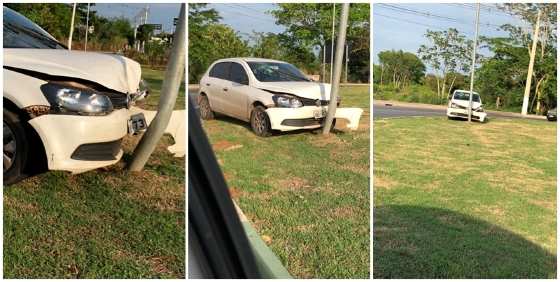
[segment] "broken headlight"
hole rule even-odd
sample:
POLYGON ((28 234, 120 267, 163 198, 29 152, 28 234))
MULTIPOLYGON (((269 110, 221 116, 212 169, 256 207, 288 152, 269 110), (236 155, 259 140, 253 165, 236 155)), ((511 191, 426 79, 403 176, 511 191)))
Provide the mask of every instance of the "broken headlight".
POLYGON ((295 108, 302 107, 303 103, 297 98, 293 96, 289 95, 274 95, 272 98, 274 102, 277 107, 295 108))
POLYGON ((51 110, 56 113, 67 114, 92 115, 105 115, 113 111, 113 106, 111 101, 108 96, 89 90, 75 88, 53 83, 48 83, 41 86, 41 90, 51 105, 51 110))

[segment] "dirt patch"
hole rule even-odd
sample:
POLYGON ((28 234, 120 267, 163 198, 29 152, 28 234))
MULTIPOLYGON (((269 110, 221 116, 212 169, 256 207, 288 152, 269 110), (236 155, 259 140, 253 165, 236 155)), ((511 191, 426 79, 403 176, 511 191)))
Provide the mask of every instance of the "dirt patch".
POLYGON ((235 187, 229 187, 229 192, 231 197, 235 199, 238 199, 243 192, 239 189, 235 187))
POLYGON ((292 190, 298 190, 303 188, 307 188, 311 187, 305 179, 297 177, 290 177, 292 178, 280 180, 279 184, 280 188, 292 190))
POLYGON ((17 211, 21 213, 23 212, 28 213, 34 213, 38 212, 39 209, 35 203, 23 203, 13 198, 6 195, 4 197, 4 205, 7 207, 12 208, 17 211))
POLYGON ((220 140, 222 141, 218 141, 213 144, 212 145, 213 150, 216 151, 229 151, 241 148, 244 146, 240 144, 236 144, 226 140, 220 140))
POLYGON ((161 185, 164 183, 169 183, 169 177, 152 173, 144 172, 140 173, 131 173, 130 178, 132 180, 124 184, 132 186, 124 193, 128 198, 148 205, 160 211, 183 211, 184 193, 184 185, 161 185))
POLYGON ((383 188, 390 189, 394 187, 399 183, 383 176, 374 176, 373 181, 374 188, 375 187, 379 187, 383 188))
POLYGON ((150 269, 154 272, 160 274, 165 274, 172 275, 175 273, 174 272, 170 270, 167 266, 171 260, 172 262, 174 258, 162 256, 152 256, 146 258, 147 263, 150 265, 150 269))
POLYGON ((353 217, 355 213, 355 207, 351 206, 345 206, 341 207, 338 207, 332 210, 332 214, 334 218, 353 218, 353 217))

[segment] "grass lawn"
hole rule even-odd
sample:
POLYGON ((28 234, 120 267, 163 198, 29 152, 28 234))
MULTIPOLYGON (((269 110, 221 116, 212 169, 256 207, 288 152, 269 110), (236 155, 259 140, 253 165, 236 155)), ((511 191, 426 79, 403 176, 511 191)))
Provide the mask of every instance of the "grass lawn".
MULTIPOLYGON (((110 167, 75 175, 64 172, 50 172, 30 178, 13 186, 4 187, 4 245, 3 256, 4 278, 185 278, 185 272, 185 194, 185 158, 174 158, 165 148, 173 142, 166 136, 158 146, 142 173, 128 173, 123 171, 124 161, 110 167)), ((125 138, 125 160, 130 158, 130 154, 139 138, 125 138)), ((150 80, 162 79, 162 72, 149 71, 150 80)), ((152 88, 162 83, 152 83, 152 88)))
MULTIPOLYGON (((163 80, 162 79, 164 75, 165 69, 160 70, 152 69, 144 66, 142 69, 142 77, 148 85, 150 89, 150 94, 146 100, 142 102, 141 106, 145 109, 156 110, 159 102, 163 80)), ((179 94, 175 106, 175 110, 185 109, 185 84, 181 83, 179 94)))
POLYGON ((485 124, 451 121, 441 118, 378 119, 374 123, 374 180, 375 194, 374 241, 374 277, 381 278, 556 278, 556 173, 557 169, 556 150, 556 123, 541 121, 494 119, 485 124))
POLYGON ((267 138, 259 138, 252 133, 248 124, 221 116, 215 120, 205 121, 204 126, 216 153, 233 197, 266 242, 279 257, 290 273, 297 277, 336 278, 369 278, 369 272, 369 168, 369 98, 367 86, 342 88, 342 107, 360 107, 367 111, 362 117, 359 131, 339 131, 326 137, 322 136, 319 130, 280 134, 267 138))

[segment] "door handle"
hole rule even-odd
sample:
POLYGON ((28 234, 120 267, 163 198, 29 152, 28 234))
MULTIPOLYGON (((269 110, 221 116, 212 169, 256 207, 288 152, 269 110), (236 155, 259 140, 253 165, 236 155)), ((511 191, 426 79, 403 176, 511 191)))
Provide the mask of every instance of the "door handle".
POLYGON ((228 90, 228 88, 223 88, 223 91, 227 92, 228 90))
POLYGON ((210 86, 210 83, 206 83, 206 86, 210 86))

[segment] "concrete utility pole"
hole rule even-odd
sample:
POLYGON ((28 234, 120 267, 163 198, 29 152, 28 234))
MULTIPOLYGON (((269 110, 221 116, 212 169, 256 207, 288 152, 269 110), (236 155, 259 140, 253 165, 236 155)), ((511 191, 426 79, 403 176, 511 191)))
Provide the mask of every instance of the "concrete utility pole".
POLYGON ((331 129, 332 124, 336 110, 337 104, 337 98, 339 90, 342 68, 343 52, 346 39, 346 32, 348 21, 349 7, 350 3, 343 3, 339 27, 339 32, 337 42, 337 49, 335 61, 334 75, 331 87, 330 101, 329 104, 326 118, 324 119, 323 130, 323 134, 325 135, 329 133, 331 129))
POLYGON ((74 3, 73 6, 73 10, 71 20, 70 32, 68 40, 68 50, 71 50, 72 41, 72 37, 74 29, 74 25, 76 9, 77 3, 74 3))
POLYGON ((472 100, 473 94, 474 80, 474 76, 476 60, 477 42, 478 38, 479 26, 480 4, 480 3, 477 4, 476 17, 476 23, 475 21, 476 28, 474 40, 473 44, 472 61, 471 69, 470 88, 469 98, 468 115, 468 121, 471 122, 472 116, 472 100))
POLYGON ((348 83, 348 64, 349 60, 348 53, 348 44, 346 44, 346 49, 345 56, 346 54, 345 67, 345 77, 344 82, 347 83, 348 83))
POLYGON ((532 81, 532 77, 537 45, 539 33, 540 25, 540 20, 541 12, 539 9, 537 16, 537 20, 534 32, 533 39, 532 47, 530 56, 530 60, 528 70, 525 89, 524 94, 522 108, 522 115, 527 115, 528 109, 530 90, 532 81))
POLYGON ((324 42, 323 51, 323 56, 322 73, 322 80, 321 80, 324 84, 326 81, 325 82, 326 76, 326 42, 324 42))
POLYGON ((334 53, 334 44, 335 26, 336 8, 335 3, 333 3, 333 7, 332 24, 331 46, 330 61, 330 76, 329 83, 333 84, 332 83, 333 81, 333 67, 334 61, 333 63, 334 53))
POLYGON ((89 33, 89 19, 90 7, 90 3, 87 3, 87 7, 86 22, 85 42, 84 47, 84 51, 87 51, 88 33, 89 33))
POLYGON ((186 4, 181 4, 179 20, 171 53, 167 66, 163 83, 157 114, 150 124, 148 128, 134 152, 129 168, 132 171, 141 171, 163 135, 171 117, 173 111, 184 74, 185 62, 185 49, 186 44, 185 31, 186 31, 185 16, 186 4))

